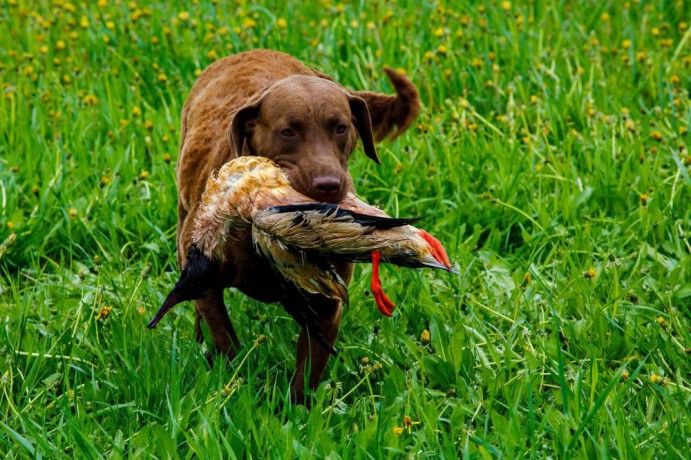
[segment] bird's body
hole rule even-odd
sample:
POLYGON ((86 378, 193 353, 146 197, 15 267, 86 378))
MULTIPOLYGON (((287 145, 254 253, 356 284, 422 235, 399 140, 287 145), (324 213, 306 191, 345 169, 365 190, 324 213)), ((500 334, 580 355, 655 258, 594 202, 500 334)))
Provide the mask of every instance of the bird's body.
MULTIPOLYGON (((235 233, 251 227, 253 241, 258 253, 265 257, 283 277, 304 292, 348 302, 347 287, 332 265, 333 260, 373 263, 372 291, 380 311, 390 317, 395 307, 383 292, 378 276, 379 261, 410 267, 430 267, 454 271, 440 242, 424 231, 408 225, 419 218, 406 219, 392 218, 381 210, 362 201, 351 193, 337 205, 316 202, 292 188, 286 175, 279 166, 267 158, 252 156, 243 156, 226 163, 208 182, 203 195, 192 235, 192 245, 188 255, 188 262, 204 259, 205 266, 212 267, 223 259, 225 242, 231 243, 235 233)), ((175 291, 184 288, 180 283, 190 275, 184 271, 181 280, 171 294, 175 303, 165 302, 151 324, 155 325, 165 312, 179 301, 180 296, 173 296, 175 291)))
POLYGON ((346 287, 329 262, 332 258, 356 262, 369 262, 372 252, 379 252, 382 261, 404 266, 417 267, 427 266, 451 270, 451 266, 442 247, 441 261, 435 257, 434 248, 430 249, 430 237, 425 232, 407 224, 418 219, 394 219, 381 210, 362 201, 351 193, 338 205, 318 203, 295 190, 279 166, 267 158, 247 156, 230 161, 208 182, 193 234, 193 242, 211 259, 222 257, 224 240, 232 237, 233 229, 252 226, 253 241, 259 252, 270 260, 281 274, 307 292, 348 302, 346 287))

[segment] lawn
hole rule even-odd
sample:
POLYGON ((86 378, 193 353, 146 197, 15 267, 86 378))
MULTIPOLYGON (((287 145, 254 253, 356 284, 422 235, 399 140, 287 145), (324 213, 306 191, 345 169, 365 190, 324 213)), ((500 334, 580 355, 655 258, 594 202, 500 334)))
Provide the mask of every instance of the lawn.
POLYGON ((179 457, 184 458, 375 458, 379 457, 556 458, 688 458, 691 439, 691 186, 690 172, 691 4, 685 1, 473 2, 279 2, 261 7, 249 1, 225 2, 46 1, 8 0, 0 12, 0 283, 0 451, 9 458, 179 457), (424 107, 421 117, 403 137, 379 145, 380 167, 356 151, 349 164, 360 196, 395 216, 427 215, 421 225, 443 241, 460 275, 384 266, 383 284, 398 307, 392 319, 381 316, 368 292, 369 264, 357 267, 337 346, 341 353, 330 364, 310 410, 288 404, 298 326, 278 305, 264 305, 229 289, 225 297, 244 349, 229 366, 207 364, 204 347, 193 342, 193 304, 178 306, 153 332, 144 327, 179 276, 175 255, 177 204, 175 176, 181 107, 196 77, 209 63, 228 54, 263 47, 286 51, 355 89, 392 92, 382 67, 399 69, 418 85, 424 107))

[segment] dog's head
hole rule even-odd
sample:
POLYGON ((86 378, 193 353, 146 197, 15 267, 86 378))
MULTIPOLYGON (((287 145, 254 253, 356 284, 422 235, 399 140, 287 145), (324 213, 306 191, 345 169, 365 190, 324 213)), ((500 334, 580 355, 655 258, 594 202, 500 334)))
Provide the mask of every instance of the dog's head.
POLYGON ((230 127, 230 141, 236 157, 245 154, 258 155, 270 158, 283 168, 296 190, 318 201, 331 202, 340 202, 352 187, 352 180, 348 172, 348 160, 360 137, 366 156, 379 163, 375 148, 371 117, 365 100, 348 92, 337 84, 322 78, 299 75, 287 78, 276 83, 239 110, 234 117, 230 127))

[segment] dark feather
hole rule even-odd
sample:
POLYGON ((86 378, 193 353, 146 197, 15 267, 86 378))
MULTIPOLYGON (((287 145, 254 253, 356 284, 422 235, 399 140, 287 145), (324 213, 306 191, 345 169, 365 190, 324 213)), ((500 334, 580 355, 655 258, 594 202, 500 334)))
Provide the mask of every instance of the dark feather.
POLYGON ((285 299, 282 303, 287 313, 291 315, 300 326, 305 328, 310 336, 319 342, 320 345, 331 354, 336 356, 339 352, 331 346, 322 333, 320 324, 321 318, 320 312, 311 305, 315 302, 319 300, 321 296, 305 292, 289 281, 284 279, 282 285, 283 290, 286 294, 285 299))
MULTIPOLYGON (((265 212, 286 213, 300 212, 298 213, 314 212, 326 215, 324 216, 347 217, 351 217, 355 223, 364 226, 383 230, 408 225, 424 218, 423 216, 408 218, 397 218, 368 215, 344 209, 335 204, 321 203, 305 203, 303 204, 298 204, 275 206, 270 208, 265 212)), ((296 225, 299 225, 305 220, 296 215, 296 225)))
POLYGON ((192 245, 188 251, 186 263, 179 280, 169 294, 163 304, 159 308, 154 317, 147 326, 149 328, 154 328, 167 312, 176 305, 185 301, 203 298, 209 290, 215 287, 217 283, 218 263, 210 260, 196 245, 192 245))

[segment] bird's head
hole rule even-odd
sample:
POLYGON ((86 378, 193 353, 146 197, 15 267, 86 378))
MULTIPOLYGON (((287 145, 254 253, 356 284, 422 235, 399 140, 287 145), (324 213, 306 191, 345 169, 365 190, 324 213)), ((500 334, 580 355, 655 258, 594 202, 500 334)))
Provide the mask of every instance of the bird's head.
POLYGON ((424 230, 420 229, 419 234, 427 244, 427 259, 422 265, 433 268, 439 268, 454 273, 458 273, 452 266, 447 254, 443 246, 440 241, 424 230))
POLYGON ((167 312, 178 304, 188 300, 192 300, 204 298, 209 290, 214 288, 218 283, 218 262, 213 261, 202 252, 196 245, 192 245, 188 251, 185 267, 183 269, 179 280, 171 291, 150 322, 147 327, 154 328, 167 312))

